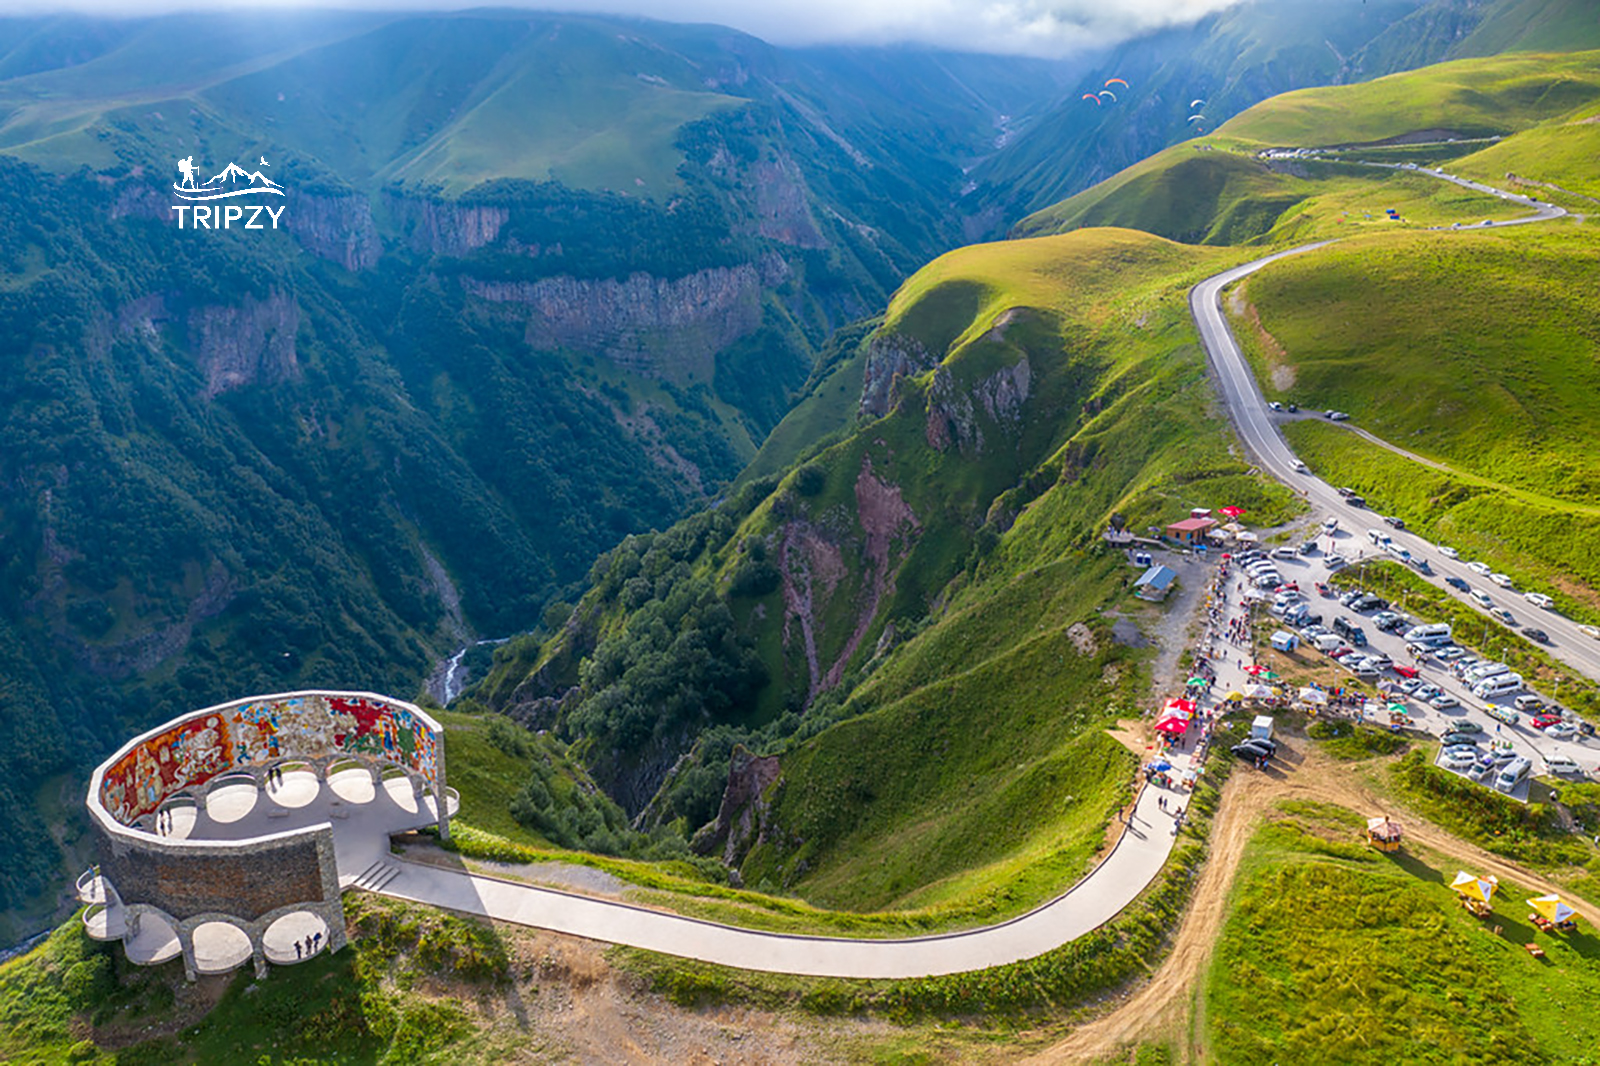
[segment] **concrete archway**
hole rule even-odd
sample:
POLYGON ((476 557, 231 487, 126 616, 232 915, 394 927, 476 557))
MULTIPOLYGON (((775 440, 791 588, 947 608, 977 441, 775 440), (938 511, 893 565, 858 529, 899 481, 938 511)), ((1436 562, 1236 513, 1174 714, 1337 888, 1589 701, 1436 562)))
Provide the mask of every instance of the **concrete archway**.
POLYGON ((181 953, 182 947, 178 933, 177 923, 162 911, 148 906, 128 907, 127 928, 123 943, 125 953, 130 961, 140 965, 155 965, 176 957, 181 953))
POLYGON ((420 810, 417 787, 408 773, 399 767, 389 766, 384 769, 382 773, 384 791, 395 804, 408 813, 416 813, 420 810))
POLYGON ((271 791, 272 800, 279 806, 292 809, 306 806, 316 799, 322 788, 321 777, 311 764, 303 761, 288 761, 277 764, 279 781, 271 791))
POLYGON ((291 965, 305 960, 329 947, 329 930, 326 920, 311 911, 302 909, 283 914, 269 924, 262 935, 264 954, 269 962, 278 965, 291 965), (319 933, 320 939, 314 948, 306 948, 319 933), (297 942, 303 946, 297 950, 297 942))
POLYGON ((254 953, 250 935, 240 926, 229 921, 214 919, 196 925, 189 935, 193 944, 194 966, 197 973, 211 974, 228 972, 249 961, 254 953))
POLYGON ((349 803, 363 805, 374 801, 377 794, 372 767, 357 760, 345 759, 330 763, 325 771, 325 778, 328 788, 341 799, 349 803))
POLYGON ((212 821, 222 824, 230 824, 241 820, 252 812, 260 798, 261 790, 259 784, 253 775, 241 774, 231 774, 215 780, 205 794, 205 814, 212 821))

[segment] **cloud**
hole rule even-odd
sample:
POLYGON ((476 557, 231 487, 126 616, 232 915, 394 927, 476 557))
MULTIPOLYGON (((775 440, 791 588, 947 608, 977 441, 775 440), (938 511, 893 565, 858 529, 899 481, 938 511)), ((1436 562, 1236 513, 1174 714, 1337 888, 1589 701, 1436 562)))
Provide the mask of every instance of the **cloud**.
MULTIPOLYGON (((915 44, 954 50, 1059 57, 1090 48, 1103 47, 1150 31, 1188 24, 1240 0, 566 0, 556 6, 568 11, 639 16, 675 22, 710 22, 734 27, 779 45, 864 44, 915 44)), ((325 7, 391 10, 435 10, 482 6, 482 0, 415 2, 403 0, 337 0, 331 5, 288 0, 109 0, 0 0, 0 14, 39 14, 68 11, 123 15, 169 11, 206 11, 325 7)))

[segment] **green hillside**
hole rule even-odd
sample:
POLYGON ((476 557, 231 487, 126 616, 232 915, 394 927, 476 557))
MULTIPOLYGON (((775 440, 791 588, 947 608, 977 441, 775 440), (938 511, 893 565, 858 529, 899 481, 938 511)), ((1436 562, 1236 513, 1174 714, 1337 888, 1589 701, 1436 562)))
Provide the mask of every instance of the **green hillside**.
POLYGON ((1123 230, 1094 230, 1043 240, 975 246, 941 257, 904 284, 860 354, 869 382, 892 352, 921 353, 883 417, 870 417, 780 481, 753 481, 721 507, 656 538, 633 540, 597 564, 575 618, 553 642, 510 644, 476 695, 490 705, 554 728, 622 803, 740 859, 745 882, 849 910, 911 909, 931 920, 1013 911, 1056 890, 1082 871, 1131 762, 1098 728, 1137 704, 1144 680, 1140 658, 1110 640, 1099 608, 1124 601, 1116 555, 1101 555, 1097 533, 1113 511, 1138 527, 1229 500, 1269 515, 1288 506, 1286 493, 1246 476, 1201 398, 1207 388, 1185 308, 1186 286, 1235 258, 1123 230), (780 755, 781 775, 757 813, 765 845, 711 828, 733 743, 780 755), (707 645, 724 657, 720 675, 699 657, 707 645))
POLYGON ((1292 425, 1289 433, 1308 460, 1337 482, 1361 482, 1375 508, 1401 513, 1434 539, 1481 554, 1524 580, 1553 590, 1583 615, 1600 605, 1600 574, 1586 545, 1600 492, 1600 466, 1590 448, 1600 385, 1594 324, 1600 304, 1592 279, 1600 269, 1600 252, 1591 227, 1561 224, 1470 234, 1395 234, 1347 242, 1273 265, 1250 279, 1228 305, 1267 396, 1294 400, 1313 410, 1337 407, 1377 436, 1444 465, 1445 471, 1426 469, 1326 425, 1292 425))
POLYGON ((1326 804, 1285 801, 1251 839, 1230 895, 1229 914, 1210 966, 1204 990, 1206 1043, 1218 1060, 1234 1063, 1369 1063, 1470 1061, 1503 1063, 1580 1062, 1590 1055, 1597 1032, 1594 1018, 1566 1006, 1589 1001, 1600 989, 1600 976, 1588 931, 1569 938, 1542 934, 1525 921, 1526 898, 1540 891, 1502 876, 1492 920, 1476 919, 1459 907, 1448 883, 1462 867, 1477 873, 1469 860, 1409 844, 1399 856, 1383 856, 1357 843, 1362 815, 1326 804), (1548 958, 1533 959, 1522 946, 1538 942, 1548 958))
POLYGON ((1513 55, 1457 61, 1355 85, 1303 90, 1272 98, 1235 117, 1213 135, 1175 145, 1085 191, 1029 216, 1016 226, 1018 235, 1035 235, 1097 225, 1124 225, 1181 240, 1217 244, 1286 242, 1345 235, 1366 228, 1417 228, 1515 215, 1515 208, 1427 177, 1351 165, 1348 160, 1429 163, 1466 155, 1450 167, 1497 181, 1519 161, 1537 181, 1564 179, 1588 189, 1585 151, 1592 139, 1587 126, 1571 124, 1600 106, 1600 52, 1557 55, 1513 55), (1451 144, 1409 149, 1352 147, 1311 159, 1273 160, 1259 158, 1265 149, 1373 145, 1410 139, 1427 142, 1504 137, 1481 152, 1451 144), (1384 209, 1399 210, 1403 223, 1387 222, 1384 209))

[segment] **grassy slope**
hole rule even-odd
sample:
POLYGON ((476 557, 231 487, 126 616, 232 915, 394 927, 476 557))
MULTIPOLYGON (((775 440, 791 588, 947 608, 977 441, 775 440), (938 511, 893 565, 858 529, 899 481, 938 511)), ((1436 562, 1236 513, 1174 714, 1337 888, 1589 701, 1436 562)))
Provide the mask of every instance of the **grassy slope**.
MULTIPOLYGON (((1062 238, 975 247, 945 256, 910 280, 892 302, 884 329, 906 332, 957 360, 982 354, 994 319, 1014 306, 1048 308, 1059 343, 1094 370, 1083 414, 1044 465, 1054 486, 1032 499, 946 613, 881 666, 853 696, 854 716, 786 756, 772 817, 792 847, 759 846, 745 864, 746 881, 792 884, 807 898, 841 907, 994 908, 1041 896, 1081 872, 1119 788, 1116 769, 1132 763, 1094 728, 1137 702, 1136 662, 1116 647, 1080 655, 1066 632, 1075 621, 1091 622, 1118 584, 1115 564, 1086 557, 1081 549, 1110 511, 1122 509, 1137 526, 1203 502, 1244 499, 1269 511, 1285 502, 1245 477, 1207 411, 1204 379, 1182 302, 1188 284, 1227 260, 1218 255, 1120 231, 1087 231, 1062 238)), ((870 431, 900 447, 892 415, 870 431)), ((1028 347, 1037 368, 1046 343, 1042 338, 1028 347)))
POLYGON ((1413 847, 1391 859, 1354 843, 1360 817, 1341 808, 1296 804, 1259 830, 1246 852, 1231 896, 1231 910, 1207 979, 1205 1023, 1211 1047, 1221 1062, 1240 1063, 1323 1063, 1583 1061, 1600 1033, 1600 1022, 1577 1005, 1591 1001, 1600 988, 1600 944, 1589 929, 1570 940, 1538 934, 1523 921, 1525 888, 1503 882, 1493 923, 1504 928, 1502 936, 1485 936, 1485 924, 1461 911, 1446 884, 1458 867, 1451 861, 1413 847), (1538 940, 1551 957, 1542 962, 1527 956, 1520 944, 1538 940))
POLYGON ((1452 235, 1397 234, 1347 243, 1273 265, 1248 281, 1243 289, 1255 316, 1235 314, 1235 328, 1269 398, 1293 399, 1310 409, 1348 409, 1356 422, 1380 437, 1450 467, 1457 475, 1421 467, 1327 425, 1297 422, 1287 430, 1302 455, 1329 478, 1364 489, 1376 508, 1400 513, 1434 539, 1486 557, 1526 580, 1596 606, 1600 575, 1589 548, 1593 508, 1600 500, 1600 464, 1590 448, 1600 389, 1595 323, 1600 301, 1592 281, 1600 267, 1600 250, 1591 228, 1568 225, 1452 235))
MULTIPOLYGON (((1052 233, 1089 225, 1126 225, 1178 239, 1219 243, 1296 240, 1347 233, 1370 213, 1382 227, 1382 208, 1397 207, 1410 225, 1423 226, 1474 217, 1506 217, 1507 211, 1494 200, 1434 184, 1419 175, 1408 178, 1317 162, 1270 168, 1254 156, 1266 147, 1334 145, 1377 141, 1422 129, 1447 129, 1460 136, 1502 135, 1539 128, 1534 136, 1547 139, 1543 124, 1568 120, 1600 100, 1600 52, 1561 55, 1517 55, 1457 61, 1355 85, 1297 91, 1269 99, 1224 124, 1214 135, 1175 145, 1085 191, 1029 216, 1016 226, 1021 235, 1052 233)), ((1574 165, 1557 169, 1562 176, 1580 169, 1587 129, 1570 139, 1574 165)), ((1524 161, 1535 152, 1511 151, 1507 158, 1524 161)))

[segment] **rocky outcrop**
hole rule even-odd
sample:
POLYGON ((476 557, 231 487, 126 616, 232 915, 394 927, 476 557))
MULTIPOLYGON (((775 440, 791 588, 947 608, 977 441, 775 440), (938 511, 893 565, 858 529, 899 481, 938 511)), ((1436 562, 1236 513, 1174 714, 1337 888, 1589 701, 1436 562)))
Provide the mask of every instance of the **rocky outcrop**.
POLYGON ((808 523, 794 520, 783 527, 780 551, 783 602, 785 607, 783 638, 786 645, 798 635, 808 671, 806 706, 820 693, 823 677, 818 653, 817 622, 819 614, 846 573, 841 548, 808 523))
POLYGON ((979 383, 972 391, 991 420, 1004 425, 1015 426, 1020 422, 1022 407, 1029 395, 1031 384, 1031 367, 1028 359, 1023 357, 1013 366, 999 371, 979 383))
POLYGON ((778 756, 758 757, 741 745, 736 745, 731 753, 728 782, 715 820, 697 832, 691 842, 692 849, 702 855, 717 853, 724 865, 737 867, 753 845, 759 841, 769 805, 765 795, 782 773, 778 756))
POLYGON ((294 196, 293 209, 284 213, 284 224, 306 249, 318 257, 335 262, 352 272, 371 268, 377 263, 382 251, 381 242, 374 224, 369 200, 362 195, 327 196, 300 193, 294 196))
POLYGON ((275 292, 262 302, 247 296, 238 306, 206 306, 194 309, 188 317, 190 349, 206 380, 204 395, 208 399, 228 391, 256 383, 275 383, 298 378, 299 370, 296 349, 296 337, 300 320, 299 304, 285 294, 275 292))
POLYGON ((525 339, 530 346, 544 351, 562 348, 598 353, 620 368, 651 376, 680 379, 698 371, 709 375, 717 353, 758 328, 762 316, 761 297, 764 282, 770 284, 787 270, 778 259, 774 265, 743 264, 729 268, 712 268, 670 280, 638 272, 625 279, 581 280, 566 275, 529 282, 486 281, 468 277, 461 279, 465 290, 482 300, 526 309, 525 339))
POLYGON ((863 371, 863 381, 859 410, 862 416, 873 418, 881 417, 891 410, 896 398, 895 383, 897 379, 916 375, 934 365, 936 360, 916 338, 898 334, 879 334, 870 339, 863 371))
POLYGON ((706 163, 707 169, 725 184, 747 219, 741 230, 793 247, 818 250, 829 246, 820 230, 812 213, 810 192, 798 164, 787 153, 781 152, 746 163, 725 147, 718 147, 706 163))
POLYGON ((927 391, 925 438, 929 446, 942 452, 953 444, 966 454, 981 452, 984 443, 982 432, 977 423, 974 406, 970 397, 957 389, 954 376, 946 365, 935 368, 927 391))
POLYGON ((390 196, 388 205, 413 248, 447 256, 461 256, 495 241, 509 217, 508 208, 491 205, 465 205, 453 202, 409 197, 390 196))

